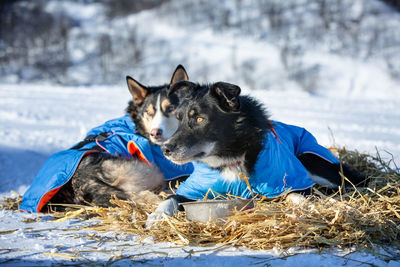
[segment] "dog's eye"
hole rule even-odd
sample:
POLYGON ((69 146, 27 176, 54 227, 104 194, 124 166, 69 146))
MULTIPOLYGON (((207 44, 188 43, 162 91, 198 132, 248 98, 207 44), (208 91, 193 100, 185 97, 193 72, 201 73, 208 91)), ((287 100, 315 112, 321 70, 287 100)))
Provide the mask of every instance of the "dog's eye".
POLYGON ((165 110, 166 113, 171 113, 175 110, 175 106, 173 105, 168 105, 165 110))
POLYGON ((196 120, 197 124, 201 124, 204 120, 205 119, 201 117, 197 117, 196 120))
POLYGON ((150 116, 150 117, 154 115, 154 112, 147 110, 143 113, 145 113, 145 115, 150 116))

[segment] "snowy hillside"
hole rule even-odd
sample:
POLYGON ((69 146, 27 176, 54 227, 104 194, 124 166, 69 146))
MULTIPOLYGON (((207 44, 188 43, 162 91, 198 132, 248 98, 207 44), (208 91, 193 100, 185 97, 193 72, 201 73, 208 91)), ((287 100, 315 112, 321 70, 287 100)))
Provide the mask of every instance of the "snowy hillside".
POLYGON ((140 80, 164 82, 162 78, 170 74, 170 69, 179 64, 191 67, 190 78, 200 81, 226 80, 250 89, 285 90, 302 90, 325 95, 385 97, 398 95, 400 91, 400 36, 397 30, 400 26, 400 12, 379 0, 368 1, 358 0, 329 1, 325 0, 255 1, 181 1, 177 0, 163 1, 89 1, 65 0, 61 1, 21 1, 1 7, 2 19, 0 47, 0 82, 35 82, 45 80, 67 85, 122 84, 128 72, 140 80))

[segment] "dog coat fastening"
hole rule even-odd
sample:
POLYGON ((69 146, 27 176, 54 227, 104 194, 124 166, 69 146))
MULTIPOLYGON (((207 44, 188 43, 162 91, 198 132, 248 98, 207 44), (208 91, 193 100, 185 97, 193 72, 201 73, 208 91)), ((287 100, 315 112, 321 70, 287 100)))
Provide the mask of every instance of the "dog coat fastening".
MULTIPOLYGON (((264 148, 259 154, 253 172, 249 174, 249 181, 252 191, 256 194, 268 197, 276 197, 285 192, 303 190, 315 185, 306 169, 296 156, 306 153, 313 153, 332 163, 339 163, 339 161, 329 150, 318 144, 314 136, 303 128, 274 121, 272 121, 274 131, 270 131, 265 135, 264 148)), ((248 189, 246 183, 241 179, 237 179, 233 182, 223 178, 218 170, 213 169, 202 163, 198 162, 194 162, 194 171, 185 182, 180 185, 176 193, 190 199, 203 199, 206 194, 208 198, 213 198, 217 195, 227 196, 227 194, 238 196, 245 198, 251 198, 251 193, 248 189), (210 188, 214 194, 207 194, 210 188)))
POLYGON ((156 164, 164 175, 165 180, 171 180, 178 177, 189 175, 193 170, 192 164, 176 165, 165 158, 159 146, 151 144, 147 139, 135 133, 136 126, 128 114, 122 117, 108 121, 102 125, 90 130, 85 139, 71 148, 67 150, 59 152, 53 155, 47 160, 22 198, 22 202, 19 208, 24 211, 31 212, 40 212, 50 199, 57 193, 60 188, 68 182, 75 172, 83 156, 89 153, 106 153, 127 158, 131 158, 135 155, 148 164, 156 164))

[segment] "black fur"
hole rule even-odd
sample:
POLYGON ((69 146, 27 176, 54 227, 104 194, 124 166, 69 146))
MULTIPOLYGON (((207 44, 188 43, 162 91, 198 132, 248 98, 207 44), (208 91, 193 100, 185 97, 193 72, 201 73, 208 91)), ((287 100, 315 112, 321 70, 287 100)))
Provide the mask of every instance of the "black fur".
POLYGON ((358 186, 364 186, 367 181, 367 177, 362 173, 355 170, 346 164, 338 165, 340 164, 333 164, 312 153, 305 153, 297 156, 297 157, 310 173, 316 175, 326 178, 330 182, 335 185, 343 185, 347 187, 352 186, 349 182, 341 177, 339 173, 343 173, 344 176, 350 180, 353 185, 358 186))
MULTIPOLYGON (((191 97, 179 101, 182 102, 176 112, 180 125, 175 135, 162 148, 167 157, 169 152, 178 153, 183 153, 182 149, 193 146, 197 144, 217 142, 216 156, 224 158, 239 158, 246 152, 245 165, 248 171, 252 170, 257 159, 257 155, 261 151, 264 134, 271 129, 266 111, 259 102, 248 96, 239 96, 240 91, 239 87, 233 89, 234 93, 229 95, 224 94, 221 90, 225 88, 225 84, 220 83, 204 86, 188 82, 179 82, 171 89, 171 93, 175 93, 183 87, 191 97), (201 123, 197 123, 196 119, 200 117, 205 120, 201 123)), ((202 155, 194 155, 189 161, 198 160, 202 155)))
MULTIPOLYGON (((226 84, 222 83, 218 83, 213 85, 201 85, 188 82, 179 82, 170 89, 170 94, 177 94, 181 103, 176 112, 177 117, 180 122, 180 126, 175 134, 167 143, 162 146, 162 150, 167 157, 177 153, 184 153, 180 150, 205 142, 218 142, 218 147, 216 156, 223 158, 240 158, 246 151, 244 164, 249 173, 253 170, 257 157, 263 146, 263 138, 266 132, 272 128, 266 111, 262 105, 254 99, 248 96, 239 96, 240 92, 240 88, 236 86, 229 86, 228 90, 222 90, 226 84), (205 119, 204 123, 196 123, 197 116, 205 119), (191 114, 191 109, 196 112, 191 114)), ((177 195, 169 197, 178 203, 194 201, 183 196, 177 195)), ((186 161, 200 160, 195 155, 186 161)), ((221 170, 225 166, 211 166, 210 167, 221 170)), ((179 205, 179 210, 183 210, 183 206, 179 205)))

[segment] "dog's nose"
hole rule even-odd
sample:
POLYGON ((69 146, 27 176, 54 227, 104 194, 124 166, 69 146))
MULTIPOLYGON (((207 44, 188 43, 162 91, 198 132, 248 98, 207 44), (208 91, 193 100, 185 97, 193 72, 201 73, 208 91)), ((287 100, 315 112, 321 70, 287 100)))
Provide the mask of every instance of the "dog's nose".
POLYGON ((158 139, 161 138, 163 132, 162 129, 156 128, 153 129, 152 128, 150 133, 151 137, 158 139))
POLYGON ((168 143, 163 145, 162 144, 161 149, 165 156, 170 156, 172 154, 176 147, 175 145, 168 143))

